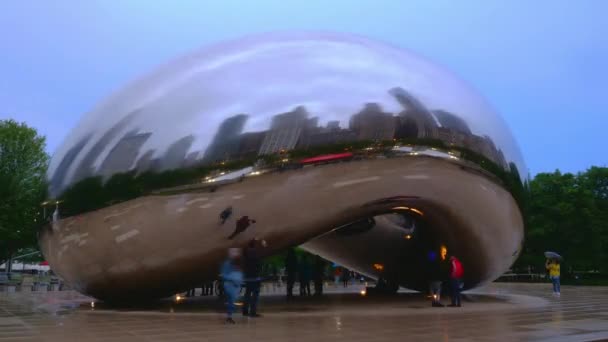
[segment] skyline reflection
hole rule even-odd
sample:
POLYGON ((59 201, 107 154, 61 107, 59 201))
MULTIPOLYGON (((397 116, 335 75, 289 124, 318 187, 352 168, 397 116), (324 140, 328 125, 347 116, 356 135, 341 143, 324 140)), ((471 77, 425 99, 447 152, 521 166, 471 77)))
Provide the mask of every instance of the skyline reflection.
POLYGON ((505 170, 510 168, 502 150, 496 146, 490 137, 473 134, 469 126, 460 116, 442 109, 429 109, 419 100, 403 88, 395 87, 388 91, 403 108, 397 113, 386 112, 379 103, 364 103, 359 111, 349 116, 347 125, 338 120, 330 120, 321 125, 318 117, 303 105, 296 106, 290 111, 272 116, 267 130, 253 132, 245 131, 245 127, 252 114, 246 113, 233 115, 221 122, 208 146, 201 150, 191 150, 192 145, 199 136, 192 134, 179 138, 169 145, 163 154, 154 149, 145 149, 146 143, 154 133, 141 131, 128 125, 137 112, 131 113, 112 127, 94 144, 88 139, 83 139, 68 151, 51 177, 52 194, 57 196, 70 185, 88 177, 101 176, 106 180, 114 174, 134 171, 138 173, 149 171, 156 172, 234 161, 296 150, 305 150, 321 146, 339 145, 359 141, 378 142, 403 139, 415 144, 435 146, 442 143, 445 148, 462 147, 484 156, 505 170), (76 171, 70 177, 69 169, 88 143, 93 145, 81 159, 76 171), (109 142, 124 130, 128 130, 104 155, 101 150, 108 149, 109 142))

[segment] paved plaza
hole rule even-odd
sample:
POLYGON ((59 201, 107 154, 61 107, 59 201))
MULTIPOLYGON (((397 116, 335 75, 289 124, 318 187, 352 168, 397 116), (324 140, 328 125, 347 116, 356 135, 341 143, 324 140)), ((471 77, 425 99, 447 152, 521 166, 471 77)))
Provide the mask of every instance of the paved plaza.
POLYGON ((326 297, 298 299, 288 302, 279 293, 282 289, 267 289, 262 299, 261 308, 262 318, 247 318, 236 316, 237 325, 225 325, 220 303, 216 298, 206 297, 189 298, 178 302, 168 300, 149 304, 144 307, 110 308, 72 291, 58 292, 0 293, 0 341, 312 341, 430 341, 593 341, 608 339, 608 287, 562 287, 562 298, 553 298, 549 284, 517 284, 495 283, 470 293, 462 308, 432 308, 422 295, 405 292, 393 297, 362 296, 359 292, 363 286, 352 286, 347 290, 329 288, 326 297))

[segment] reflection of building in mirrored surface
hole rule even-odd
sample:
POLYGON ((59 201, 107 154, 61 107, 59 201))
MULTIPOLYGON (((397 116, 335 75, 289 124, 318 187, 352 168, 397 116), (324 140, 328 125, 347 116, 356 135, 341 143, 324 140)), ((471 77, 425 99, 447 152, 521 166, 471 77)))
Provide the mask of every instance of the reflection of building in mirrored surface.
POLYGON ((337 144, 341 144, 357 140, 358 136, 356 131, 349 129, 341 129, 339 126, 339 121, 330 121, 327 125, 327 127, 318 127, 305 136, 300 139, 299 147, 305 149, 319 146, 337 144))
POLYGON ((244 158, 253 156, 257 156, 261 148, 267 132, 250 132, 242 134, 239 138, 238 150, 234 158, 244 158))
POLYGON ((229 157, 234 155, 237 151, 239 147, 239 136, 242 132, 248 116, 243 114, 239 114, 228 118, 222 122, 211 143, 207 149, 204 159, 210 162, 227 159, 229 157))
POLYGON ((98 173, 99 174, 107 178, 116 173, 123 172, 126 170, 130 170, 134 164, 142 146, 150 137, 153 133, 136 133, 130 132, 125 135, 113 148, 102 163, 98 173))
POLYGON ((270 128, 266 133, 259 152, 260 155, 275 153, 280 151, 293 149, 296 145, 303 131, 309 123, 308 118, 308 114, 305 108, 301 106, 299 106, 293 110, 293 111, 273 116, 270 128))
POLYGON ((103 154, 114 139, 121 133, 125 131, 139 112, 135 111, 128 114, 105 132, 97 141, 86 153, 80 162, 73 177, 73 182, 77 182, 86 178, 98 174, 96 173, 97 167, 96 162, 98 162, 99 156, 103 154))
POLYGON ((197 165, 199 163, 199 159, 200 151, 195 151, 187 154, 183 163, 182 166, 183 167, 187 168, 190 167, 197 165))
POLYGON ((161 167, 163 170, 167 170, 179 168, 184 162, 187 154, 195 139, 194 135, 189 135, 178 140, 171 144, 165 153, 162 159, 161 163, 161 167))
POLYGON ((455 132, 458 132, 465 135, 473 135, 470 129, 464 120, 456 115, 452 113, 448 112, 444 110, 433 110, 432 113, 436 117, 442 128, 448 129, 455 132))
POLYGON ((148 150, 138 159, 136 163, 135 168, 138 172, 142 172, 150 170, 152 165, 152 159, 155 152, 155 150, 148 150))
POLYGON ((431 113, 418 99, 402 88, 397 87, 390 90, 390 94, 394 96, 398 102, 402 105, 403 111, 399 113, 398 128, 396 138, 434 138, 437 134, 437 124, 431 113))
POLYGON ((52 195, 58 195, 60 191, 64 185, 65 178, 70 168, 79 154, 88 142, 91 136, 86 136, 76 143, 65 155, 60 162, 54 175, 50 182, 51 186, 49 190, 52 195))
POLYGON ((360 112, 352 116, 350 122, 350 129, 356 133, 359 140, 377 140, 375 141, 389 140, 393 139, 395 131, 395 120, 392 114, 383 112, 380 106, 375 103, 368 103, 360 112))
POLYGON ((61 219, 40 232, 40 246, 54 270, 75 288, 96 297, 116 301, 167 296, 214 278, 228 248, 245 246, 254 236, 269 242, 261 256, 272 255, 296 245, 375 279, 393 290, 401 286, 421 290, 427 289, 426 255, 444 244, 466 265, 465 286, 469 288, 493 279, 510 266, 521 248, 523 234, 522 201, 525 197, 525 165, 508 129, 483 99, 449 73, 411 53, 361 38, 344 35, 306 33, 267 35, 225 43, 169 63, 107 99, 88 114, 53 156, 49 169, 52 199, 60 200, 61 219), (230 240, 238 219, 246 215, 257 222, 230 240), (229 206, 235 214, 218 230, 218 214, 229 206))

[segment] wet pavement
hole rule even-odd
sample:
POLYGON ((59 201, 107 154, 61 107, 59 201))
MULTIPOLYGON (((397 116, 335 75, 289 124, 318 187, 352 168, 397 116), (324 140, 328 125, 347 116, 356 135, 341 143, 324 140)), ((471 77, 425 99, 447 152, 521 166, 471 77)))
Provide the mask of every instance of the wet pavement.
POLYGON ((221 302, 213 297, 196 297, 178 301, 174 299, 121 308, 109 307, 72 291, 60 292, 0 293, 0 341, 257 341, 392 341, 402 340, 425 341, 545 341, 591 341, 608 339, 608 287, 574 287, 562 286, 562 298, 553 298, 549 284, 517 284, 495 283, 470 293, 462 308, 432 308, 424 296, 406 291, 394 297, 361 295, 362 286, 352 286, 347 289, 330 287, 323 298, 297 298, 288 302, 279 293, 284 289, 268 287, 262 297, 260 312, 265 315, 260 318, 246 318, 236 314, 237 325, 225 325, 221 302))

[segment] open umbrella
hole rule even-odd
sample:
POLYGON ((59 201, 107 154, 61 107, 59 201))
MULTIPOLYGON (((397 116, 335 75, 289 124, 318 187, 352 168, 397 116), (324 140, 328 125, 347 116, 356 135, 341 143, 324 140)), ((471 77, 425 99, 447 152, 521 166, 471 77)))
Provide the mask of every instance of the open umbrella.
POLYGON ((563 259, 562 256, 555 252, 550 251, 546 251, 544 254, 547 259, 552 259, 561 260, 563 259))

